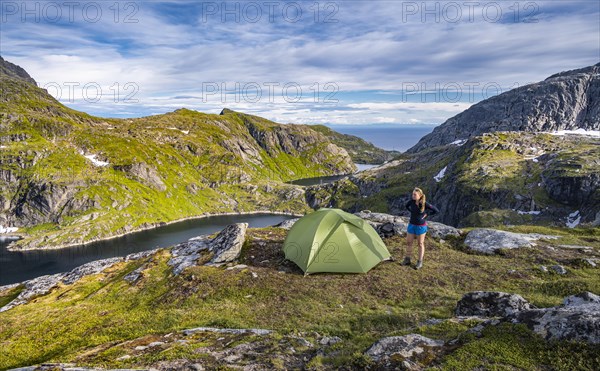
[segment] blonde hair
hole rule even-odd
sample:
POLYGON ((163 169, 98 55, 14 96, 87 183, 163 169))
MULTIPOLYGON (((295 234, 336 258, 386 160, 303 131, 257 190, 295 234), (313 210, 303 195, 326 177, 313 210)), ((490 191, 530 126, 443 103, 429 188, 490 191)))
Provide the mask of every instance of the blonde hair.
POLYGON ((415 187, 413 191, 413 192, 417 192, 420 196, 419 200, 416 200, 417 204, 420 208, 421 212, 425 211, 426 197, 422 189, 415 187))

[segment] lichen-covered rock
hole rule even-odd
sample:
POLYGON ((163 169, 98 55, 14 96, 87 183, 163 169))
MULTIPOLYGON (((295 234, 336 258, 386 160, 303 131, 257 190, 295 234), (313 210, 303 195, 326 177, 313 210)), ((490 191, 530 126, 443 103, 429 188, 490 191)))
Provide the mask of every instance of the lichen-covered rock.
POLYGON ((456 311, 456 315, 461 316, 505 317, 506 316, 522 310, 529 309, 532 307, 529 302, 519 295, 502 292, 475 291, 464 294, 457 304, 456 311))
POLYGON ((428 234, 432 237, 437 239, 441 239, 446 238, 449 236, 460 236, 460 230, 454 227, 444 224, 437 222, 431 222, 431 221, 427 223, 428 225, 428 234))
POLYGON ((365 353, 369 357, 374 361, 384 366, 396 363, 408 362, 409 365, 414 365, 419 363, 424 360, 429 360, 434 357, 443 349, 444 341, 433 340, 418 334, 408 334, 410 335, 385 337, 379 340, 370 347, 365 353))
POLYGON ((231 262, 238 258, 245 240, 248 223, 237 223, 226 226, 216 237, 211 239, 209 235, 204 235, 196 237, 175 246, 171 249, 172 257, 167 264, 174 267, 172 272, 176 275, 180 274, 185 268, 196 265, 198 260, 202 255, 203 250, 214 254, 207 265, 221 265, 225 263, 231 262))
POLYGON ((48 293, 51 289, 57 285, 64 275, 64 273, 59 273, 55 274, 41 276, 24 282, 25 287, 21 293, 14 299, 11 302, 0 308, 0 312, 8 310, 18 305, 27 303, 31 298, 48 293))
POLYGON ((525 324, 532 330, 548 340, 566 340, 581 341, 594 344, 600 344, 600 299, 597 295, 587 292, 581 294, 568 297, 564 301, 563 305, 555 307, 525 310, 514 313, 506 318, 511 322, 525 324))
POLYGON ((290 229, 293 225, 295 222, 299 220, 299 218, 291 218, 293 219, 289 219, 282 221, 282 222, 275 225, 275 227, 277 227, 285 229, 290 229))
POLYGON ((71 284, 78 280, 83 276, 88 275, 95 274, 101 272, 114 264, 123 260, 123 257, 115 257, 89 262, 87 263, 75 268, 63 276, 62 282, 66 284, 71 284))
POLYGON ((197 260, 201 257, 201 252, 210 248, 210 239, 208 235, 204 235, 195 237, 187 241, 174 246, 171 250, 172 257, 167 264, 173 267, 173 274, 178 275, 186 268, 192 266, 197 265, 197 260))
POLYGON ((218 264, 231 262, 238 258, 245 240, 248 223, 237 223, 226 226, 210 243, 210 250, 215 254, 211 260, 210 264, 218 264))
POLYGON ((141 277, 142 273, 142 272, 146 267, 142 265, 133 271, 129 273, 123 277, 124 280, 130 283, 134 283, 135 282, 141 277))
POLYGON ((362 210, 364 211, 356 212, 354 215, 358 216, 363 219, 379 223, 391 223, 402 222, 404 221, 402 217, 383 213, 372 212, 368 210, 362 210))
POLYGON ((563 300, 563 306, 574 306, 590 304, 600 304, 600 296, 597 295, 590 292, 585 292, 567 297, 563 300))
POLYGON ((561 265, 552 265, 554 266, 550 266, 550 269, 556 273, 562 275, 568 274, 567 273, 567 271, 565 267, 561 265))
POLYGON ((512 249, 516 248, 529 247, 533 246, 532 242, 521 234, 517 233, 491 229, 474 229, 467 234, 464 242, 467 247, 472 251, 488 254, 492 254, 501 249, 512 249))
MULTIPOLYGON (((149 250, 127 255, 125 258, 121 257, 115 257, 89 262, 75 268, 68 272, 42 276, 29 280, 23 282, 25 287, 18 296, 9 303, 0 308, 0 312, 8 310, 18 305, 27 303, 31 298, 47 294, 53 288, 57 286, 61 282, 68 285, 73 283, 85 276, 99 273, 110 267, 116 263, 122 261, 133 261, 150 255, 156 252, 155 250, 149 250)), ((19 284, 12 284, 4 287, 14 287, 19 284)))

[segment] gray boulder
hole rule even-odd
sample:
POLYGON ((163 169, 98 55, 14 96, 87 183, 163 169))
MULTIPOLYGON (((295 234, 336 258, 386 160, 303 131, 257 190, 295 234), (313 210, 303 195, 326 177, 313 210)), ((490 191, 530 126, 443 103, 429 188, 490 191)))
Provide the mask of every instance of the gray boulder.
POLYGON ((389 223, 404 222, 405 217, 396 216, 388 214, 382 213, 372 212, 368 210, 364 210, 359 212, 354 213, 354 215, 358 216, 366 220, 378 223, 389 223))
POLYGON ((172 258, 169 260, 168 264, 173 267, 173 273, 176 275, 180 274, 185 268, 197 265, 197 261, 201 256, 203 251, 212 252, 213 256, 207 265, 221 265, 225 263, 233 261, 238 258, 245 239, 248 223, 237 223, 226 226, 216 237, 211 239, 209 235, 204 235, 196 237, 175 246, 171 249, 172 258))
POLYGON ((567 271, 565 267, 561 265, 554 265, 550 267, 554 272, 558 274, 563 275, 567 274, 567 271))
POLYGON ((290 229, 295 223, 295 222, 299 220, 301 218, 291 218, 293 219, 289 219, 282 221, 282 222, 275 225, 275 227, 277 227, 285 229, 290 229))
POLYGON ((565 299, 563 305, 549 308, 533 309, 525 310, 514 313, 506 318, 511 322, 525 324, 532 330, 548 340, 565 340, 580 341, 595 344, 600 344, 600 299, 597 295, 587 292, 581 294, 568 297, 565 299))
POLYGON ((474 291, 466 294, 457 302, 456 313, 457 316, 472 316, 495 317, 504 317, 520 311, 532 308, 529 302, 519 295, 501 292, 474 291))
POLYGON ((208 235, 202 235, 189 240, 174 246, 171 250, 171 258, 167 264, 173 267, 173 273, 178 276, 185 268, 197 265, 197 261, 200 257, 202 251, 209 249, 210 240, 208 235))
POLYGON ((124 280, 130 283, 134 283, 135 282, 141 277, 142 273, 142 272, 146 267, 143 265, 133 271, 129 273, 123 277, 124 280))
POLYGON ((210 243, 210 250, 215 254, 211 260, 211 264, 218 264, 231 262, 238 258, 245 240, 248 223, 237 223, 226 226, 210 243))
POLYGON ((428 234, 432 237, 438 239, 443 239, 449 236, 460 236, 460 230, 454 227, 444 224, 437 222, 432 222, 427 222, 428 226, 428 234))
POLYGON ((400 360, 409 361, 408 364, 413 365, 423 359, 431 359, 432 354, 435 355, 443 349, 444 341, 433 340, 418 334, 408 334, 410 335, 386 337, 379 340, 372 345, 365 353, 369 357, 377 363, 388 364, 392 362, 400 360))
POLYGON ((516 248, 529 247, 533 246, 530 240, 522 234, 492 229, 474 229, 468 233, 464 242, 467 247, 472 251, 488 254, 493 254, 499 249, 512 249, 516 248))
POLYGON ((597 295, 590 292, 584 292, 579 294, 570 296, 563 300, 563 306, 576 306, 590 304, 600 304, 600 296, 597 295))
POLYGON ((78 280, 84 276, 99 273, 116 263, 121 261, 124 259, 121 257, 112 257, 114 258, 109 258, 90 262, 75 268, 69 272, 64 275, 62 282, 66 284, 71 284, 78 280))

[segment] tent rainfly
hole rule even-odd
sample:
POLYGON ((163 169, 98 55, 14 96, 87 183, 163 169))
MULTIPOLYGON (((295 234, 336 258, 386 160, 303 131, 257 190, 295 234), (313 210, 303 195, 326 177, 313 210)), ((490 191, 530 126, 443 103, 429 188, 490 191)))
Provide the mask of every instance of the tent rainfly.
POLYGON ((359 217, 339 209, 327 208, 322 208, 303 217, 293 224, 284 242, 283 249, 286 258, 294 262, 307 274, 322 272, 355 273, 365 273, 382 261, 390 259, 391 255, 381 238, 369 223, 359 217))

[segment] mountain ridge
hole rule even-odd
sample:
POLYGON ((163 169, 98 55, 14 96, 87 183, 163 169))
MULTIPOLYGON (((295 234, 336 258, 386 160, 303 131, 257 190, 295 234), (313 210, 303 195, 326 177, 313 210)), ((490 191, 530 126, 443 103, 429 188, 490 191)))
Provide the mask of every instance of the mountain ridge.
POLYGON ((600 130, 600 63, 595 65, 555 74, 539 82, 522 86, 484 100, 475 104, 466 110, 447 120, 424 137, 406 152, 415 153, 433 146, 449 144, 458 140, 464 140, 470 137, 496 131, 522 131, 533 132, 583 129, 588 130, 600 130))
POLYGON ((12 244, 12 248, 28 249, 79 244, 150 227, 165 222, 209 214, 272 210, 278 212, 301 214, 309 210, 305 202, 303 188, 284 182, 301 178, 351 173, 357 169, 345 149, 334 144, 324 135, 311 129, 309 125, 279 124, 259 117, 224 109, 221 115, 209 114, 187 109, 179 109, 165 114, 127 119, 100 118, 64 106, 36 84, 24 70, 2 59, 0 106, 0 206, 0 225, 20 228, 18 232, 27 237, 12 244))

